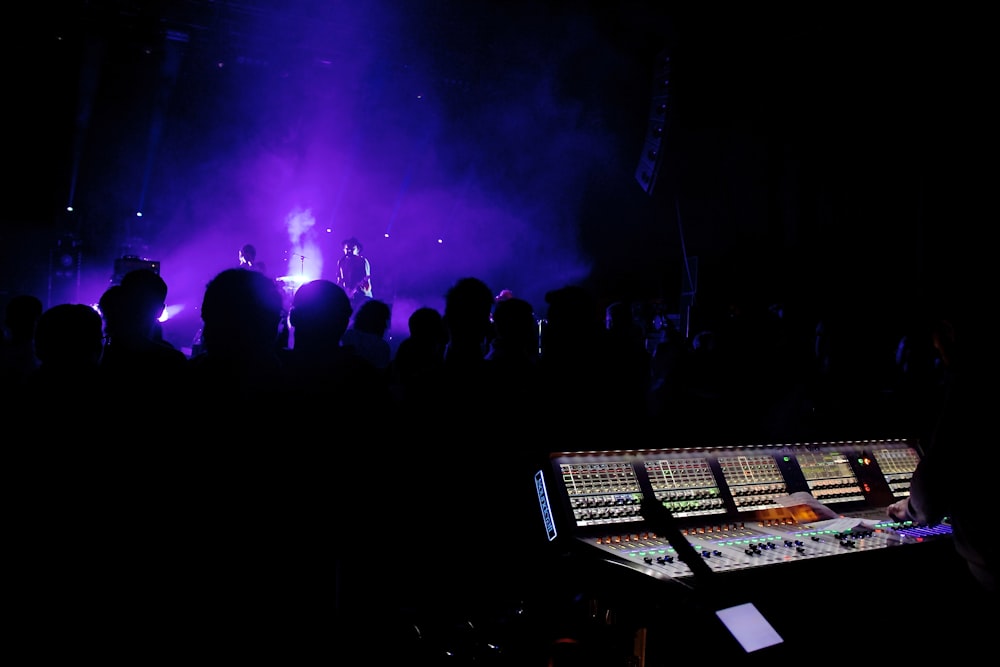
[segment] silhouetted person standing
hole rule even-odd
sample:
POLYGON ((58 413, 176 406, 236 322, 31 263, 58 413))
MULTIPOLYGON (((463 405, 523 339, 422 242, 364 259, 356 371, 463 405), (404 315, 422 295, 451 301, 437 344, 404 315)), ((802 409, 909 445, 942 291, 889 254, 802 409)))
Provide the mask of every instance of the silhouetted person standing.
POLYGON ((337 421, 339 425, 353 425, 359 412, 372 405, 383 408, 388 391, 382 373, 353 349, 340 343, 348 328, 352 312, 350 302, 343 288, 329 280, 318 279, 303 284, 295 292, 289 317, 295 333, 293 347, 282 349, 280 353, 290 372, 291 389, 302 412, 321 411, 326 419, 337 421))
MULTIPOLYGON (((224 409, 235 415, 253 414, 256 423, 275 416, 268 411, 279 407, 282 393, 287 391, 287 372, 278 354, 278 336, 282 310, 282 296, 276 284, 260 272, 235 268, 221 271, 206 285, 201 310, 203 325, 201 336, 204 351, 190 359, 187 377, 188 387, 196 404, 212 403, 214 407, 211 417, 219 417, 224 409)), ((217 426, 224 426, 229 420, 223 418, 217 426)))
POLYGON ((363 246, 357 238, 351 237, 343 241, 343 255, 338 261, 336 282, 344 289, 351 301, 355 311, 366 301, 373 298, 373 292, 370 261, 362 254, 363 246))
POLYGON ((355 350, 358 355, 372 363, 374 367, 387 374, 392 357, 392 349, 385 335, 390 326, 391 311, 387 303, 375 299, 369 299, 354 312, 352 323, 341 339, 342 346, 355 350))
POLYGON ((315 528, 326 509, 324 478, 330 450, 303 439, 306 428, 291 433, 290 425, 298 407, 290 404, 290 373, 276 345, 283 298, 276 283, 257 271, 234 268, 217 273, 206 285, 202 305, 204 352, 190 359, 185 394, 198 415, 198 445, 181 449, 177 485, 184 490, 178 497, 179 550, 198 554, 182 561, 180 589, 187 597, 192 626, 211 629, 204 639, 221 651, 225 645, 252 654, 294 650, 315 650, 329 629, 322 629, 335 590, 329 568, 334 548, 315 528))
POLYGON ((25 379, 24 391, 17 394, 16 401, 25 401, 24 406, 34 414, 46 415, 46 437, 58 438, 53 431, 79 434, 80 420, 96 419, 99 406, 104 399, 104 388, 101 382, 100 367, 103 352, 104 336, 101 316, 90 305, 63 303, 47 309, 38 319, 35 336, 35 350, 41 365, 25 379))
POLYGON ((121 422, 129 422, 138 430, 144 430, 161 419, 171 403, 177 401, 177 387, 186 374, 188 358, 185 353, 162 339, 159 320, 164 310, 167 291, 166 282, 156 273, 148 269, 128 271, 119 284, 110 286, 101 297, 99 304, 105 327, 105 344, 101 364, 102 376, 109 393, 107 399, 119 410, 121 422))
POLYGON ((421 390, 421 383, 440 376, 443 363, 444 351, 448 337, 441 313, 435 308, 428 306, 421 306, 414 311, 407 320, 409 336, 400 341, 390 365, 390 383, 395 401, 406 401, 412 392, 421 390))

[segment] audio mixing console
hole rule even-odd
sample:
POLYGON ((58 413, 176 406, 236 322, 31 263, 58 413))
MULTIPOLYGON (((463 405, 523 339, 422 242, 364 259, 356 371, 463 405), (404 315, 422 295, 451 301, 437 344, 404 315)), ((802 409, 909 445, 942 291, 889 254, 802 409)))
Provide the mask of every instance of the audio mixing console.
POLYGON ((922 526, 892 521, 885 512, 888 505, 908 495, 910 479, 920 457, 917 445, 905 439, 870 440, 690 448, 556 452, 550 456, 551 467, 537 472, 536 483, 543 520, 550 540, 570 540, 585 545, 602 558, 659 579, 685 579, 697 574, 688 555, 698 556, 697 570, 721 573, 913 544, 950 537, 950 525, 922 526), (668 517, 669 531, 651 524, 644 503, 652 503, 668 517))

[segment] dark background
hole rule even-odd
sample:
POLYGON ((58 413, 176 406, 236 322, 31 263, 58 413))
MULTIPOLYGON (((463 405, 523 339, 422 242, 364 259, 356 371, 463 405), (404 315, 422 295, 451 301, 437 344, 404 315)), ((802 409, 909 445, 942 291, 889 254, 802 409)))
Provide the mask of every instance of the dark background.
POLYGON ((694 316, 708 327, 736 300, 762 306, 778 301, 812 314, 832 309, 893 336, 907 319, 971 282, 983 270, 990 206, 984 203, 988 85, 983 63, 985 17, 897 6, 677 10, 662 2, 248 2, 61 2, 19 11, 4 39, 5 158, 0 236, 0 299, 29 290, 45 300, 95 302, 113 278, 115 259, 128 255, 158 261, 169 285, 167 334, 188 345, 204 283, 219 270, 236 264, 239 246, 253 242, 272 276, 330 277, 344 237, 359 236, 372 263, 376 297, 392 303, 395 331, 418 305, 441 306, 446 287, 460 275, 475 275, 527 299, 544 315, 546 291, 574 282, 592 286, 604 304, 621 298, 677 312, 689 306, 681 292, 693 291, 694 316), (636 174, 648 139, 654 97, 665 89, 667 104, 653 188, 641 186, 636 174), (664 57, 669 57, 668 85, 662 78, 664 57))

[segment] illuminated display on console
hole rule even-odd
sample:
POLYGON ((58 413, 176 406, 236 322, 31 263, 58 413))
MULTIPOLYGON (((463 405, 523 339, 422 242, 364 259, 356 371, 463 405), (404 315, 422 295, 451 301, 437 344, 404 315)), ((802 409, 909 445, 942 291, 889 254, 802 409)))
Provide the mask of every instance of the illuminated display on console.
POLYGON ((559 465, 563 484, 568 494, 576 525, 580 527, 636 521, 641 519, 642 493, 631 464, 624 461, 611 462, 573 463, 559 465))
POLYGON ((873 450, 873 455, 894 497, 898 499, 909 496, 910 482, 919 460, 919 455, 913 448, 901 443, 894 446, 883 446, 873 450))
POLYGON ((717 460, 725 481, 729 488, 738 511, 748 511, 777 508, 782 506, 774 499, 788 494, 788 488, 773 456, 765 454, 743 454, 734 456, 720 456, 717 460))
POLYGON ((706 458, 693 458, 682 458, 659 459, 645 462, 645 468, 656 498, 676 517, 689 517, 726 513, 718 484, 706 458))
POLYGON ((850 465, 847 455, 837 451, 802 451, 796 453, 796 459, 812 496, 824 504, 853 501, 863 501, 865 497, 859 482, 850 465))
POLYGON ((542 471, 537 471, 534 477, 536 485, 536 491, 548 541, 552 541, 556 539, 558 532, 552 515, 551 506, 544 478, 542 471))

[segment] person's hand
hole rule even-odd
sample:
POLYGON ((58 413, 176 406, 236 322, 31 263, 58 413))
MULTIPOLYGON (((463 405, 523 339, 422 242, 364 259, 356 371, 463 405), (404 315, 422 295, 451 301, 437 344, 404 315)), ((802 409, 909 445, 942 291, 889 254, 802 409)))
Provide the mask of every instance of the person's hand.
POLYGON ((903 521, 907 520, 908 514, 908 498, 905 498, 892 504, 887 507, 887 515, 895 521, 903 521))

